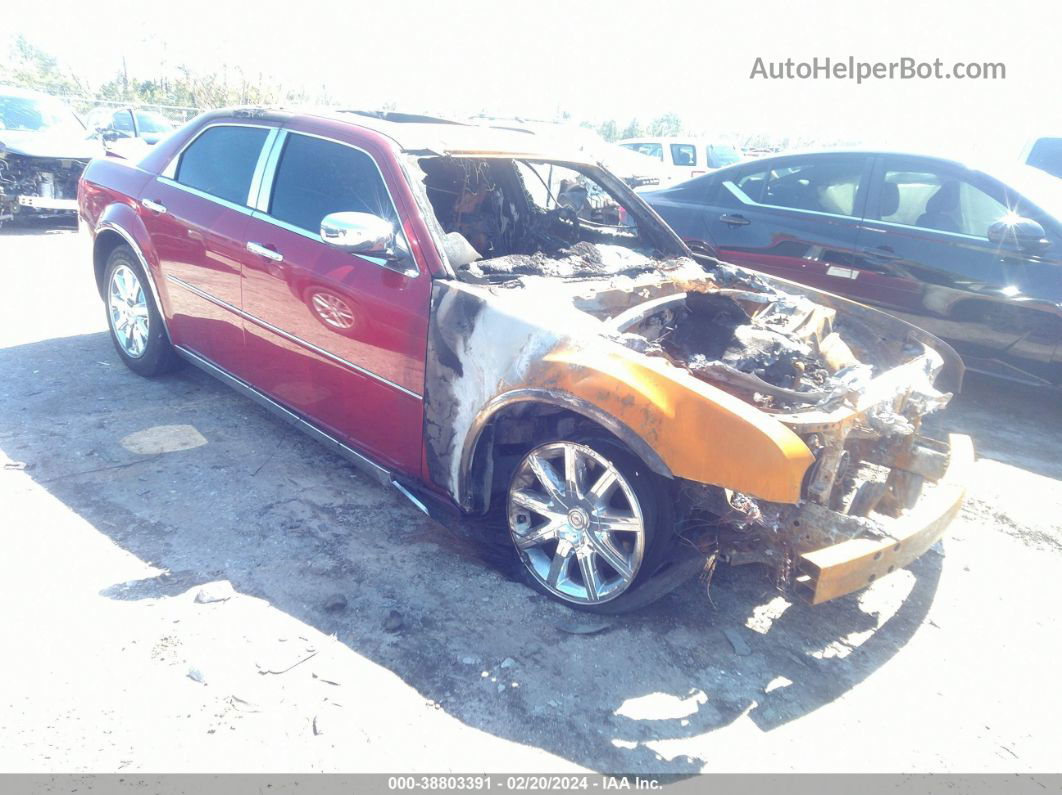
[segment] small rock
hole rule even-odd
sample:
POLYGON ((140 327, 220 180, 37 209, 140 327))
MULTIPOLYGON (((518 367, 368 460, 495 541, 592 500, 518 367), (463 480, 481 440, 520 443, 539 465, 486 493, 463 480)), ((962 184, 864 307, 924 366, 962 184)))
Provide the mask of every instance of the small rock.
POLYGON ((516 666, 516 662, 512 657, 507 657, 501 662, 500 667, 504 669, 512 668, 516 666))
POLYGON ((402 628, 404 623, 402 615, 396 610, 392 609, 388 614, 384 622, 384 629, 389 632, 397 632, 402 628))
POLYGON ((336 593, 326 599, 323 606, 326 611, 331 612, 339 612, 345 610, 349 604, 344 594, 340 593, 336 593))
POLYGON ((205 676, 198 668, 190 666, 186 674, 189 679, 201 684, 206 684, 205 676))
POLYGON ((738 630, 733 628, 724 628, 723 632, 731 644, 736 654, 740 656, 747 656, 751 654, 751 649, 738 630))
POLYGON ((497 691, 500 693, 505 692, 506 688, 504 684, 499 683, 497 686, 497 691))
POLYGON ((477 658, 473 656, 466 656, 462 658, 462 663, 465 665, 473 665, 477 663, 477 658))
POLYGON ((205 584, 198 590, 194 602, 202 604, 218 602, 227 600, 234 596, 235 592, 231 584, 228 580, 223 580, 205 584))

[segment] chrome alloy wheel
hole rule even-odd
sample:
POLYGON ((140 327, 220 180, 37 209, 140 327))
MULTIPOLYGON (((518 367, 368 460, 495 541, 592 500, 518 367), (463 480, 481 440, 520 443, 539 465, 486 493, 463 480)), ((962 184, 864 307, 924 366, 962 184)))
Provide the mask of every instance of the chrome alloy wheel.
POLYGON ((550 592, 567 601, 585 604, 598 604, 614 599, 628 589, 639 571, 645 548, 645 529, 640 503, 633 489, 616 466, 594 449, 574 442, 562 441, 543 445, 526 454, 515 472, 507 497, 508 521, 513 541, 532 576, 550 592))
POLYGON ((146 294, 136 273, 126 265, 117 265, 112 274, 108 291, 108 306, 112 330, 123 352, 132 358, 140 358, 147 348, 150 322, 146 294))

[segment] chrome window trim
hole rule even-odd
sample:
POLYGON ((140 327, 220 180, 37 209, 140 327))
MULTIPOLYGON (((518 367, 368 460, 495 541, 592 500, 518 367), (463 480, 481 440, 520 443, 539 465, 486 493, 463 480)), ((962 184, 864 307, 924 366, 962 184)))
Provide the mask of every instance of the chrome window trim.
POLYGON ((275 141, 278 136, 278 129, 274 127, 270 129, 260 151, 258 160, 255 167, 249 187, 246 202, 247 206, 253 208, 258 197, 263 179, 263 175, 267 161, 273 148, 275 141))
POLYGON ((253 213, 252 208, 247 207, 213 195, 195 188, 180 183, 173 179, 160 176, 156 178, 158 182, 173 187, 233 210, 251 216, 253 213))
POLYGON ((221 299, 216 297, 173 275, 167 274, 165 278, 200 297, 290 341, 327 358, 332 361, 358 373, 364 375, 418 400, 423 400, 423 396, 384 377, 356 364, 286 331, 221 299))
POLYGON ((357 145, 327 136, 291 129, 283 129, 275 142, 266 167, 253 216, 258 219, 267 222, 326 245, 319 233, 314 233, 276 218, 268 212, 277 172, 285 143, 289 136, 304 136, 347 147, 364 154, 372 163, 385 190, 396 220, 396 236, 400 238, 401 245, 410 255, 411 268, 400 270, 392 266, 387 259, 362 255, 354 255, 371 262, 376 265, 413 279, 418 278, 421 274, 421 269, 412 255, 412 250, 401 223, 401 217, 392 193, 375 157, 367 150, 357 145))
POLYGON ((94 240, 102 230, 110 230, 120 235, 130 247, 139 260, 147 278, 167 339, 172 341, 168 327, 164 309, 150 266, 137 242, 127 231, 112 222, 104 221, 98 224, 95 230, 94 240))
POLYGON ((257 210, 268 215, 268 209, 277 167, 282 152, 288 135, 288 130, 282 128, 273 142, 272 148, 267 155, 263 173, 258 192, 252 205, 257 210))
POLYGON ((966 240, 975 241, 981 243, 990 243, 989 238, 958 232, 954 232, 909 224, 903 224, 866 217, 862 220, 861 227, 867 231, 879 231, 883 232, 886 230, 880 230, 866 225, 871 224, 877 224, 897 229, 909 229, 937 234, 941 234, 966 240))

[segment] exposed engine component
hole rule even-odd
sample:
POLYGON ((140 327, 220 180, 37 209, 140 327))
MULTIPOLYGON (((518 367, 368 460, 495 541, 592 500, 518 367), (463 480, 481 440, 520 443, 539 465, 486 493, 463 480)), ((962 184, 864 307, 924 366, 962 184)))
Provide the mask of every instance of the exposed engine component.
POLYGON ((74 159, 39 158, 7 152, 0 154, 0 221, 9 220, 19 213, 30 212, 52 213, 76 211, 77 183, 87 161, 74 159))

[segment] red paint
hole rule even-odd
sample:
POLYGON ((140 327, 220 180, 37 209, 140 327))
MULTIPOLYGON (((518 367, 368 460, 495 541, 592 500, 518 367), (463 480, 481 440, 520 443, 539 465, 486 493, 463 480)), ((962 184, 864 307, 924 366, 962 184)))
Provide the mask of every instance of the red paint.
POLYGON ((379 133, 341 121, 270 112, 252 119, 217 113, 202 116, 159 145, 137 167, 115 159, 93 161, 82 176, 79 212, 95 235, 103 222, 113 223, 132 236, 142 251, 156 283, 172 341, 217 364, 391 469, 420 478, 423 467, 423 410, 424 370, 432 275, 443 271, 441 262, 427 226, 404 179, 395 144, 379 133), (380 169, 399 215, 419 275, 407 276, 275 224, 248 208, 238 209, 174 185, 159 175, 172 159, 204 126, 217 123, 252 124, 305 132, 354 145, 371 155, 380 169), (284 261, 278 263, 246 250, 250 241, 282 253, 284 261), (167 208, 160 214, 142 206, 144 198, 167 208), (329 307, 341 309, 339 316, 326 314, 329 307))

